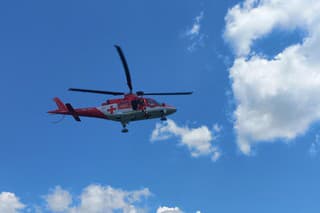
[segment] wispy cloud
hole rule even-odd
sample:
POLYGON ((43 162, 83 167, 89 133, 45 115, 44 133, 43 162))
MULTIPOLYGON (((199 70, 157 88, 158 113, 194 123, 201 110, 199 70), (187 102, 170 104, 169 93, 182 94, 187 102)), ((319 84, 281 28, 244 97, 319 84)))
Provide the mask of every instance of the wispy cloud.
POLYGON ((182 213, 184 212, 177 207, 171 207, 161 206, 157 209, 156 213, 182 213))
POLYGON ((200 34, 200 30, 201 26, 200 23, 203 18, 204 14, 204 13, 202 10, 199 15, 194 18, 194 22, 192 26, 188 31, 187 29, 186 35, 191 37, 198 36, 200 34))
POLYGON ((315 139, 316 140, 312 142, 310 147, 309 149, 309 153, 311 157, 313 157, 317 156, 320 150, 320 135, 318 134, 316 134, 315 139))
POLYGON ((192 52, 197 48, 200 46, 204 45, 204 40, 206 36, 205 34, 201 33, 201 22, 204 16, 204 12, 202 10, 199 15, 194 18, 194 21, 191 27, 186 31, 184 35, 190 42, 189 46, 186 48, 191 52, 192 52))
POLYGON ((186 146, 189 150, 192 157, 207 156, 211 156, 212 161, 216 161, 221 155, 221 153, 217 146, 213 145, 213 141, 217 138, 217 134, 221 131, 221 127, 216 123, 211 131, 207 126, 202 126, 195 128, 191 128, 187 126, 178 126, 174 121, 169 119, 167 122, 161 123, 157 123, 155 128, 152 133, 151 137, 151 141, 162 141, 174 137, 180 138, 179 139, 180 144, 186 146))

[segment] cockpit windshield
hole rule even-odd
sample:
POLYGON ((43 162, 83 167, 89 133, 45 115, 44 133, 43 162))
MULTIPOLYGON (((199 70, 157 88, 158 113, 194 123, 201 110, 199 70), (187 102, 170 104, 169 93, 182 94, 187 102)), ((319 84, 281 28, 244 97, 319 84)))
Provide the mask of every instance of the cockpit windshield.
POLYGON ((153 106, 159 106, 160 104, 154 100, 149 98, 145 99, 147 100, 148 105, 153 106))

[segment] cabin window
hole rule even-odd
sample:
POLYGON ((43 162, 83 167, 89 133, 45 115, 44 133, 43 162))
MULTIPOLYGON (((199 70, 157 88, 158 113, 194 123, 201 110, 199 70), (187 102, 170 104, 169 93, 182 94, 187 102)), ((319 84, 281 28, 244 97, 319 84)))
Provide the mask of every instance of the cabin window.
POLYGON ((144 100, 142 99, 136 99, 131 101, 132 109, 135 110, 143 110, 144 108, 144 100))
POLYGON ((137 110, 138 108, 138 101, 136 100, 132 100, 131 102, 132 108, 133 110, 137 110))
POLYGON ((121 101, 118 105, 119 110, 120 109, 123 109, 130 108, 129 102, 127 101, 121 101))

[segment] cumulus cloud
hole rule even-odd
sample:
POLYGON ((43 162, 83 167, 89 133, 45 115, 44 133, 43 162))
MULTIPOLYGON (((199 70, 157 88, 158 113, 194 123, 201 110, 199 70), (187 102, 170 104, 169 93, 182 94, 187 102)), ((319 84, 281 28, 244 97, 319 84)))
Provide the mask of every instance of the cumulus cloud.
POLYGON ((320 118, 320 100, 318 96, 320 89, 320 65, 319 61, 320 51, 318 47, 320 43, 320 2, 315 0, 294 0, 289 2, 284 0, 247 0, 231 8, 225 18, 226 26, 224 35, 226 40, 231 43, 237 56, 230 70, 230 78, 232 82, 232 87, 237 106, 235 112, 235 127, 237 134, 237 142, 241 151, 246 154, 250 153, 252 145, 261 142, 271 142, 279 138, 290 140, 301 134, 305 133, 309 126, 320 118), (308 33, 301 43, 288 46, 273 58, 268 59, 254 52, 251 47, 254 41, 271 32, 276 28, 291 30, 297 28, 304 29, 308 33))
POLYGON ((170 207, 162 206, 161 208, 161 206, 157 209, 156 213, 182 213, 184 212, 177 207, 170 207))
MULTIPOLYGON (((186 146, 190 151, 192 157, 196 157, 209 155, 214 162, 221 156, 221 154, 218 148, 212 144, 212 143, 216 137, 214 134, 216 133, 215 129, 211 130, 206 126, 201 126, 197 128, 191 128, 187 126, 183 126, 181 127, 176 124, 173 120, 168 119, 168 121, 163 123, 157 123, 155 128, 152 133, 151 137, 151 141, 159 141, 168 139, 174 136, 180 138, 180 144, 186 146)), ((216 125, 216 130, 218 127, 216 125)))
POLYGON ((204 16, 204 12, 202 10, 199 15, 194 18, 194 20, 193 24, 190 29, 189 29, 185 32, 185 36, 191 41, 191 43, 188 47, 188 50, 191 52, 195 50, 198 46, 203 45, 203 41, 206 35, 200 32, 201 28, 201 22, 204 16))
POLYGON ((25 208, 25 206, 24 204, 20 202, 19 198, 13 193, 9 192, 1 192, 0 195, 0 212, 3 213, 18 213, 20 209, 21 210, 25 208))
POLYGON ((45 197, 46 202, 48 206, 48 209, 54 212, 63 212, 69 209, 69 207, 72 202, 72 197, 70 193, 66 190, 63 190, 60 186, 56 186, 54 190, 49 194, 46 196, 45 197))
POLYGON ((125 213, 135 213, 144 212, 144 210, 134 205, 139 202, 144 198, 151 196, 149 189, 145 188, 141 190, 131 191, 124 191, 126 190, 112 188, 111 186, 104 186, 93 184, 85 188, 80 196, 80 204, 76 206, 71 207, 69 212, 72 213, 111 213, 117 210, 121 210, 125 213))
POLYGON ((308 30, 312 29, 318 20, 319 16, 319 12, 320 2, 316 0, 291 0, 290 2, 283 0, 245 0, 242 4, 238 4, 229 10, 225 18, 226 24, 226 29, 224 35, 227 40, 232 44, 235 50, 238 55, 246 55, 250 52, 250 48, 253 42, 270 32, 277 27, 290 30, 299 27, 308 30))

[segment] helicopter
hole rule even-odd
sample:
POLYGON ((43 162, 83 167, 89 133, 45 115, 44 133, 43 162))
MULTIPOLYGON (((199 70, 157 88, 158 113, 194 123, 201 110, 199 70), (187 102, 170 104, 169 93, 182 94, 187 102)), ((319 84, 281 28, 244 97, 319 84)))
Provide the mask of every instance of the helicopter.
POLYGON ((158 118, 163 121, 167 120, 166 116, 174 113, 178 110, 173 106, 163 103, 159 103, 155 100, 151 98, 146 98, 143 96, 149 96, 182 95, 189 95, 194 92, 152 92, 136 91, 134 94, 129 68, 126 59, 120 46, 114 45, 119 55, 123 65, 129 90, 127 93, 123 92, 97 90, 73 88, 69 88, 70 91, 100 94, 118 96, 123 96, 123 98, 109 99, 102 103, 101 106, 95 107, 75 108, 69 103, 64 104, 57 96, 53 99, 59 109, 48 111, 49 114, 71 115, 75 121, 81 122, 80 116, 99 118, 120 122, 122 126, 122 132, 124 133, 128 132, 127 126, 130 122, 134 121, 158 118))

